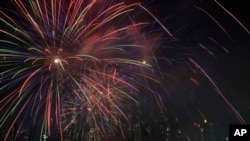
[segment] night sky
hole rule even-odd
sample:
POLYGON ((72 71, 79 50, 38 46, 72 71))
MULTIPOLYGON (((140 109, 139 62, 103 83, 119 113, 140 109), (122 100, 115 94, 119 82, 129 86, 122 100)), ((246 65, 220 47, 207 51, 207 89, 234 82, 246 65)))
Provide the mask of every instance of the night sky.
MULTIPOLYGON (((168 56, 180 61, 171 68, 166 68, 163 62, 161 67, 163 70, 167 70, 169 74, 178 76, 178 81, 175 88, 171 91, 178 93, 184 93, 179 95, 194 116, 192 118, 188 115, 182 113, 187 111, 185 111, 177 97, 173 96, 171 100, 171 104, 172 113, 178 117, 180 117, 183 122, 192 123, 196 120, 201 120, 199 114, 197 114, 197 107, 205 114, 208 119, 215 123, 217 128, 222 130, 223 133, 227 132, 227 125, 240 122, 235 117, 235 116, 227 111, 224 104, 225 104, 221 98, 215 91, 213 87, 205 77, 200 75, 192 76, 199 80, 200 85, 196 86, 191 82, 189 80, 189 74, 192 75, 191 70, 186 70, 184 63, 181 59, 182 55, 178 56, 175 53, 176 49, 168 49, 168 46, 187 46, 187 51, 183 50, 184 54, 186 52, 192 54, 196 59, 200 65, 211 77, 213 79, 224 95, 232 104, 245 120, 248 123, 250 123, 250 59, 250 35, 231 17, 217 5, 216 5, 214 1, 202 0, 162 0, 158 1, 145 2, 146 7, 149 7, 153 12, 176 37, 177 37, 178 41, 174 43, 166 41, 166 48, 157 52, 159 56, 168 56), (195 5, 205 10, 220 22, 232 38, 233 40, 229 39, 227 35, 216 25, 212 19, 201 11, 194 7, 195 5), (228 53, 224 52, 220 47, 213 44, 209 41, 208 37, 212 37, 221 43, 230 52, 228 53), (204 45, 209 46, 211 50, 215 55, 211 56, 205 51, 198 47, 200 43, 204 45), (195 102, 190 102, 190 97, 195 98, 195 102)), ((227 2, 220 2, 246 26, 250 31, 250 22, 249 17, 250 11, 246 1, 227 0, 227 2)), ((0 4, 7 4, 1 2, 0 4)))
MULTIPOLYGON (((221 43, 224 47, 228 49, 230 53, 225 53, 218 48, 220 47, 211 47, 211 49, 214 53, 216 57, 209 57, 202 53, 196 55, 200 59, 200 64, 214 80, 223 93, 228 99, 242 115, 249 124, 250 120, 250 95, 249 97, 250 92, 249 88, 250 84, 250 65, 249 63, 250 59, 249 55, 250 35, 231 17, 212 1, 203 1, 187 0, 171 1, 172 0, 160 3, 161 11, 170 17, 169 19, 174 21, 178 27, 184 27, 176 33, 181 44, 189 46, 201 43, 206 45, 207 41, 207 37, 212 37, 221 43), (201 7, 209 13, 220 22, 227 31, 233 40, 229 39, 208 16, 193 7, 195 5, 201 7), (165 13, 164 9, 168 9, 165 13), (169 7, 171 8, 164 8, 169 7)), ((244 2, 236 2, 232 0, 226 1, 228 2, 218 1, 241 21, 245 27, 250 28, 249 12, 249 8, 246 7, 244 2)), ((215 97, 211 96, 200 97, 204 99, 205 104, 204 108, 210 109, 208 108, 216 109, 216 104, 212 102, 215 97)), ((201 86, 204 88, 197 88, 198 93, 206 92, 206 86, 201 86)), ((166 22, 171 27, 175 26, 170 22, 166 22)), ((221 116, 217 116, 220 120, 221 116)), ((217 119, 216 115, 214 118, 217 119)))
MULTIPOLYGON (((196 46, 200 43, 209 46, 215 56, 211 56, 197 48, 191 51, 202 67, 209 75, 211 77, 227 99, 232 104, 249 125, 250 121, 250 88, 249 90, 250 82, 250 54, 250 35, 230 16, 217 5, 214 1, 192 0, 167 0, 169 1, 156 2, 159 7, 159 15, 163 17, 168 17, 168 19, 165 23, 173 33, 174 30, 180 44, 187 47, 196 46), (231 39, 226 35, 210 17, 194 7, 194 5, 200 7, 213 16, 225 29, 231 37, 231 39), (209 36, 221 43, 230 53, 225 53, 217 46, 211 45, 208 40, 209 36)), ((182 76, 178 78, 183 79, 179 84, 181 88, 182 83, 187 86, 181 91, 184 93, 190 93, 196 101, 195 104, 187 99, 189 98, 184 95, 182 101, 186 101, 187 106, 189 106, 190 112, 198 107, 208 119, 215 123, 218 134, 222 133, 225 137, 227 133, 229 124, 238 124, 239 122, 232 113, 228 112, 222 99, 214 90, 210 83, 206 79, 201 76, 195 76, 200 82, 200 87, 193 87, 188 81, 188 76, 185 70, 186 68, 180 63, 177 68, 172 69, 173 75, 182 76)), ((218 1, 241 21, 246 28, 250 29, 250 24, 249 15, 250 11, 246 2, 242 1, 238 2, 231 0, 225 1, 218 1)), ((175 97, 175 113, 181 117, 188 117, 188 115, 183 114, 184 109, 180 108, 176 111, 181 103, 175 97)), ((199 115, 195 112, 193 112, 193 118, 183 118, 182 120, 188 123, 197 120, 199 123, 199 115)), ((175 57, 174 52, 166 53, 167 49, 159 54, 164 55, 169 55, 175 57)), ((220 141, 223 137, 217 137, 220 141)))

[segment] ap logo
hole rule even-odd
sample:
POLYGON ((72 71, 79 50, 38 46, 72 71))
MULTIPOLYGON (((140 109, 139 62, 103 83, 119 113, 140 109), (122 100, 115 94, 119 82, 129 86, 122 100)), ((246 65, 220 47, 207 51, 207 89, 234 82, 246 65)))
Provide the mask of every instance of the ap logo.
POLYGON ((243 135, 247 134, 247 130, 245 129, 235 129, 234 136, 245 136, 243 135))
POLYGON ((250 141, 250 125, 230 125, 229 128, 229 141, 250 141))

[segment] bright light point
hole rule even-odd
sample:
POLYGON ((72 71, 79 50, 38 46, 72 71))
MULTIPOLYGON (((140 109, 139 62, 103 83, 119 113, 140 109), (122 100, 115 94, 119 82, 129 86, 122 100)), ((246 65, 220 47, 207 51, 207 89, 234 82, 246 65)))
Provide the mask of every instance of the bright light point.
POLYGON ((147 64, 146 63, 145 59, 144 61, 142 61, 143 64, 147 64))
POLYGON ((87 108, 88 111, 91 111, 91 108, 87 108))
POLYGON ((62 61, 58 58, 56 58, 55 60, 54 58, 54 63, 58 64, 59 63, 62 61))
POLYGON ((204 123, 207 123, 207 120, 205 118, 204 123))
POLYGON ((45 133, 43 136, 44 139, 47 139, 48 137, 45 133))

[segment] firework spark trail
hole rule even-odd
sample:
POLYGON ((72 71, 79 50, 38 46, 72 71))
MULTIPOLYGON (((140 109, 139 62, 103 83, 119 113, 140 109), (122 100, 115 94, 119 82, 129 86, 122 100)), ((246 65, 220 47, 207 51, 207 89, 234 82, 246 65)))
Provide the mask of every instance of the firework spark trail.
POLYGON ((246 124, 246 122, 242 116, 240 114, 235 108, 228 100, 223 94, 221 91, 212 79, 202 67, 198 64, 191 58, 189 58, 190 62, 203 73, 206 77, 211 83, 214 87, 216 91, 226 103, 227 105, 230 109, 235 114, 238 119, 242 124, 246 124))
POLYGON ((229 39, 233 41, 233 39, 227 31, 214 17, 209 13, 203 9, 197 6, 193 6, 204 13, 210 17, 219 27, 228 37, 229 39))
POLYGON ((221 48, 227 53, 229 54, 230 53, 228 49, 226 48, 221 44, 217 41, 211 37, 208 37, 209 39, 210 40, 220 47, 221 48))
MULTIPOLYGON (((16 20, 2 11, 0 20, 7 25, 7 29, 0 29, 0 32, 9 38, 1 41, 0 58, 1 56, 1 91, 7 93, 5 97, 1 102, 1 109, 4 113, 1 119, 1 127, 8 124, 10 117, 15 116, 15 119, 11 126, 15 123, 22 120, 23 114, 28 112, 31 116, 35 117, 33 122, 41 125, 40 137, 44 134, 51 135, 56 126, 59 130, 62 141, 63 135, 67 128, 73 127, 76 134, 86 136, 88 130, 81 133, 77 129, 83 129, 84 125, 88 124, 94 128, 100 134, 105 133, 107 129, 102 128, 109 124, 122 130, 121 120, 128 120, 126 111, 130 105, 128 101, 137 105, 145 95, 152 95, 160 106, 161 97, 148 85, 159 85, 158 79, 152 70, 156 65, 151 58, 154 45, 157 40, 156 37, 141 35, 140 32, 150 23, 146 22, 134 22, 130 13, 135 11, 136 7, 140 7, 152 16, 152 14, 138 3, 128 4, 121 3, 105 4, 105 2, 76 0, 67 2, 52 0, 51 3, 46 1, 30 1, 27 4, 20 0, 13 1, 19 11, 15 11, 22 20, 16 20), (81 105, 77 112, 75 108, 77 104, 81 105), (89 119, 85 123, 81 123, 85 118, 89 119), (72 97, 70 104, 68 103, 69 97, 72 97), (95 10, 100 4, 102 8, 95 10), (150 64, 145 63, 147 60, 150 64)), ((9 127, 5 140, 7 139, 11 129, 9 127)), ((165 31, 174 38, 172 34, 164 27, 165 31)))
POLYGON ((143 9, 153 17, 154 17, 154 18, 161 26, 174 40, 177 40, 167 28, 154 16, 151 12, 141 5, 139 6, 143 9))
POLYGON ((216 4, 217 4, 227 13, 241 26, 250 36, 250 31, 243 25, 241 21, 236 18, 236 16, 235 16, 228 10, 219 2, 216 0, 214 0, 216 4))

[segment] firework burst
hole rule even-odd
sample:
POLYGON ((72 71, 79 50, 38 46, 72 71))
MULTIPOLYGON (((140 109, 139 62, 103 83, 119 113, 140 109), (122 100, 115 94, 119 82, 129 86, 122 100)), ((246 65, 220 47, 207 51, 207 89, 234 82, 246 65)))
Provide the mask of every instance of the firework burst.
MULTIPOLYGON (((15 140, 19 138, 12 133, 33 125, 34 129, 30 134, 34 134, 34 139, 40 139, 53 138, 54 134, 59 135, 55 139, 65 140, 69 138, 73 140, 108 140, 108 136, 117 133, 125 138, 127 132, 144 124, 153 120, 157 127, 160 133, 155 135, 166 135, 165 123, 167 119, 164 113, 171 111, 178 122, 178 111, 168 110, 172 105, 171 100, 180 105, 192 118, 195 111, 204 120, 204 124, 208 123, 207 117, 199 106, 194 108, 186 103, 185 99, 190 99, 192 104, 196 105, 195 96, 182 94, 190 91, 180 92, 191 82, 184 82, 181 77, 183 72, 170 72, 175 63, 179 61, 176 56, 181 55, 182 70, 186 71, 184 75, 188 75, 188 80, 192 82, 192 87, 200 87, 201 83, 197 77, 206 79, 222 100, 226 109, 236 117, 238 121, 244 124, 245 120, 224 95, 209 74, 195 56, 195 51, 185 47, 181 48, 178 42, 173 55, 167 43, 177 40, 160 21, 146 8, 139 3, 130 3, 126 1, 90 0, 70 0, 66 1, 60 0, 31 0, 25 2, 21 0, 12 0, 13 7, 9 9, 0 11, 0 19, 1 23, 0 36, 0 127, 5 133, 4 141, 10 139, 15 140), (154 56, 155 51, 165 50, 157 48, 163 44, 167 50, 163 56, 154 56), (158 63, 164 65, 164 74, 160 69, 158 63)), ((222 24, 206 10, 198 6, 193 6, 196 10, 205 15, 216 24, 219 30, 231 40, 234 39, 222 24)), ((236 21, 245 32, 249 35, 249 30, 231 13, 217 1, 214 1, 217 5, 236 21)), ((216 59, 216 53, 207 45, 200 42, 198 48, 216 59)), ((216 38, 208 37, 210 43, 217 46, 229 54, 229 52, 216 38)), ((146 132, 154 134, 148 127, 146 132)), ((139 131, 135 129, 134 133, 139 131)))
POLYGON ((1 15, 0 21, 4 24, 5 28, 0 30, 2 36, 0 52, 1 80, 1 110, 0 127, 7 130, 5 140, 6 140, 15 124, 20 123, 20 129, 27 117, 32 117, 32 124, 36 124, 39 128, 40 136, 46 135, 50 136, 54 130, 58 131, 63 141, 63 134, 73 135, 75 139, 87 138, 87 134, 91 128, 100 136, 111 131, 118 130, 122 133, 122 121, 129 121, 128 110, 141 102, 143 97, 150 97, 156 100, 159 106, 161 105, 159 94, 155 91, 159 82, 157 74, 155 72, 156 63, 153 57, 153 51, 160 36, 148 32, 147 28, 150 23, 143 21, 137 21, 135 17, 137 8, 143 9, 148 15, 152 14, 143 7, 139 3, 127 4, 123 2, 114 2, 90 0, 59 1, 55 0, 49 1, 33 1, 25 2, 17 0, 13 2, 15 6, 15 10, 7 12, 0 11, 1 15))

